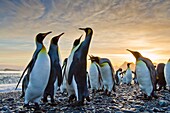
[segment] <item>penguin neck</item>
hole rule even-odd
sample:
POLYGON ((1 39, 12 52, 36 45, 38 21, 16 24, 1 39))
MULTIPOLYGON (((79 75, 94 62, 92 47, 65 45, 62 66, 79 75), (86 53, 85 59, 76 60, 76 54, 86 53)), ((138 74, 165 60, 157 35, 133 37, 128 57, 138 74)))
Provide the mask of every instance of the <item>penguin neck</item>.
POLYGON ((89 34, 88 36, 87 34, 85 39, 81 44, 81 45, 79 49, 81 49, 82 50, 84 55, 87 55, 89 49, 90 41, 91 43, 92 34, 89 34))
POLYGON ((50 46, 50 50, 52 50, 52 51, 57 53, 58 54, 59 49, 58 45, 52 44, 50 46))
POLYGON ((37 50, 41 50, 44 45, 43 44, 36 41, 36 44, 37 50))

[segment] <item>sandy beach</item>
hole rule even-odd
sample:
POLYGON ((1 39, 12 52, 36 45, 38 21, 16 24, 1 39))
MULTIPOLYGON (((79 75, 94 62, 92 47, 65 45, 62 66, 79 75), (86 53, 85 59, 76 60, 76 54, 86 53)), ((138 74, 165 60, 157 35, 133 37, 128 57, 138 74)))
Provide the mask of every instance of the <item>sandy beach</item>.
MULTIPOLYGON (((85 105, 80 107, 71 107, 69 103, 68 102, 68 98, 65 93, 63 96, 59 91, 56 95, 55 98, 57 105, 52 106, 48 103, 45 104, 43 103, 40 104, 41 108, 41 112, 47 112, 51 113, 60 112, 89 112, 87 113, 96 112, 100 113, 103 112, 108 112, 106 113, 114 112, 119 113, 124 112, 128 113, 143 112, 165 112, 169 113, 170 111, 170 95, 169 91, 165 90, 157 91, 158 99, 153 99, 149 101, 144 99, 142 94, 139 89, 138 85, 134 85, 128 86, 124 84, 123 85, 117 86, 116 87, 117 92, 112 92, 111 96, 109 96, 103 95, 103 92, 98 92, 93 98, 90 90, 91 102, 86 102, 85 100, 85 105)), ((34 109, 29 109, 23 108, 23 99, 19 99, 19 97, 21 93, 20 91, 13 91, 15 92, 0 93, 0 112, 34 112, 34 109)))

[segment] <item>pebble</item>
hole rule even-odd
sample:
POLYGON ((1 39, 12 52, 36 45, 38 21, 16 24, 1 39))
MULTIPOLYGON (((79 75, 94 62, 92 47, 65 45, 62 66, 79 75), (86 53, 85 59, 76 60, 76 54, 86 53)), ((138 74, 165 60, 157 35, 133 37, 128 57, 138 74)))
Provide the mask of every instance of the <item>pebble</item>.
POLYGON ((165 100, 159 100, 158 104, 162 107, 164 107, 168 106, 169 102, 165 100))
MULTIPOLYGON (((119 85, 121 86, 116 86, 117 92, 115 92, 110 96, 102 95, 102 92, 98 92, 90 102, 85 101, 85 105, 80 107, 70 107, 70 104, 68 102, 68 97, 63 95, 62 95, 58 92, 56 97, 55 97, 57 102, 61 102, 54 106, 51 106, 48 104, 41 103, 40 105, 42 109, 43 112, 51 113, 60 112, 64 112, 68 113, 70 112, 77 113, 81 112, 96 113, 101 113, 99 112, 106 113, 114 113, 112 112, 119 113, 127 113, 144 112, 148 113, 157 112, 170 112, 170 96, 169 92, 165 91, 162 91, 158 92, 158 96, 161 95, 158 99, 154 99, 150 101, 146 100, 142 100, 143 97, 143 96, 138 87, 134 85, 133 88, 126 85, 119 85), (136 98, 137 96, 142 98, 136 98)), ((16 112, 20 113, 29 112, 33 113, 34 109, 27 109, 23 108, 24 100, 22 99, 18 99, 21 92, 15 93, 17 92, 13 93, 15 94, 11 93, 3 95, 0 92, 0 112, 16 112)))

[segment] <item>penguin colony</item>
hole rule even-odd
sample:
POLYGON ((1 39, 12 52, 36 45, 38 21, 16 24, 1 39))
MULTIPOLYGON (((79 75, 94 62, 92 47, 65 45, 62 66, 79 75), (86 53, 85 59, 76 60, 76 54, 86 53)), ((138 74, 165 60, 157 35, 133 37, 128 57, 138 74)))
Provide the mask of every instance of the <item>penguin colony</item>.
POLYGON ((30 107, 30 103, 34 103, 35 111, 40 109, 39 103, 40 104, 41 99, 44 103, 50 101, 51 105, 56 105, 54 97, 58 89, 62 94, 66 93, 72 106, 82 106, 85 100, 90 101, 89 93, 89 89, 91 89, 94 96, 97 92, 102 91, 104 95, 111 95, 112 91, 116 91, 115 85, 125 84, 130 85, 134 79, 134 83, 138 84, 140 88, 144 95, 144 98, 152 99, 152 97, 157 98, 156 91, 162 89, 162 86, 166 91, 166 84, 168 87, 169 92, 170 90, 170 58, 166 64, 161 63, 155 68, 151 60, 141 55, 138 51, 134 51, 127 49, 136 59, 136 68, 134 73, 131 69, 130 66, 131 63, 127 63, 127 68, 124 72, 122 68, 120 68, 115 72, 112 65, 110 60, 107 58, 101 58, 98 56, 89 55, 91 63, 89 70, 87 68, 87 56, 93 33, 93 29, 86 27, 88 28, 78 28, 86 33, 85 38, 81 43, 81 37, 75 40, 69 56, 64 61, 62 67, 59 54, 59 47, 58 42, 64 33, 53 37, 50 44, 49 50, 47 53, 45 46, 43 45, 43 41, 46 36, 52 32, 43 33, 39 33, 35 38, 36 48, 31 60, 26 67, 22 74, 16 87, 17 88, 22 79, 22 93, 21 98, 25 97, 24 98, 24 107, 30 107), (133 79, 132 74, 135 74, 133 79), (157 83, 159 87, 157 90, 157 83))

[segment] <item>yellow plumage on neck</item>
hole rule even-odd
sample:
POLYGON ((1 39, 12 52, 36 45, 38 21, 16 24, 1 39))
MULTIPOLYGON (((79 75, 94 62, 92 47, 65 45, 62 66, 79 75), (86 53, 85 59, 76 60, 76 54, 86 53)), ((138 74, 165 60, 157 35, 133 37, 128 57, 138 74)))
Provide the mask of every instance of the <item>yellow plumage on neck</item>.
POLYGON ((107 63, 103 63, 99 65, 102 67, 103 67, 109 64, 107 63))
POLYGON ((43 46, 40 52, 43 53, 47 54, 46 53, 46 49, 44 45, 43 46))

